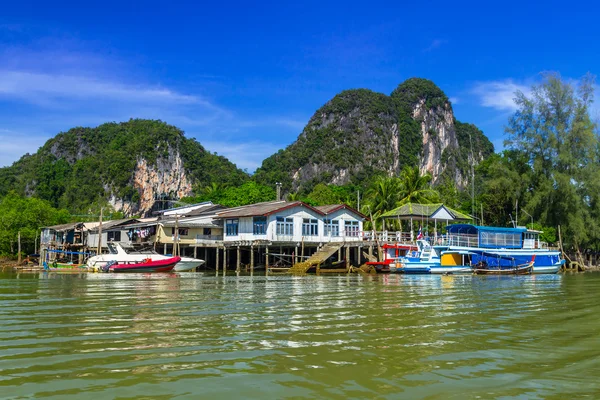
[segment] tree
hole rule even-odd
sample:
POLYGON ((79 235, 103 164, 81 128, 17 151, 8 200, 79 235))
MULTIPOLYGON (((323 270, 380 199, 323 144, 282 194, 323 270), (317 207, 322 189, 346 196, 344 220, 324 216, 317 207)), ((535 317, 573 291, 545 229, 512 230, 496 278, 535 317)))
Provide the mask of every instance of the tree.
POLYGON ((362 212, 366 215, 372 218, 372 223, 374 224, 377 229, 379 217, 384 213, 397 207, 399 200, 399 196, 401 188, 401 182, 398 178, 394 177, 379 176, 375 180, 368 190, 367 190, 362 209, 362 212))
POLYGON ((581 79, 577 85, 565 81, 556 73, 543 74, 543 80, 541 84, 533 86, 530 95, 518 91, 515 99, 518 109, 511 118, 506 129, 509 138, 505 143, 510 149, 523 152, 527 157, 527 162, 532 169, 531 198, 528 203, 529 212, 544 226, 562 226, 565 240, 579 252, 582 245, 598 244, 598 203, 599 195, 597 178, 598 174, 599 144, 596 125, 590 117, 589 109, 593 101, 594 85, 594 77, 588 74, 581 79))
POLYGON ((30 198, 19 196, 16 192, 12 191, 0 200, 0 255, 14 255, 16 251, 16 243, 19 230, 21 234, 22 248, 24 253, 29 253, 33 252, 36 239, 42 227, 68 222, 70 219, 70 214, 65 210, 59 210, 54 208, 46 201, 35 198, 30 198))
POLYGON ((435 190, 431 188, 431 182, 432 178, 430 174, 421 175, 418 166, 410 167, 406 166, 402 171, 400 179, 400 191, 398 205, 402 205, 408 203, 413 203, 428 204, 439 201, 439 193, 435 190))

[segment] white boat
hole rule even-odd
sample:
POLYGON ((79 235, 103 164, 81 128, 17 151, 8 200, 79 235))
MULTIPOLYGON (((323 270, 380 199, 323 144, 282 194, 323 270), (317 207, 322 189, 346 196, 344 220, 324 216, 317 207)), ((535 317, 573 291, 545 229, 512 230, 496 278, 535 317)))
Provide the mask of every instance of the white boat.
MULTIPOLYGON (((159 254, 154 251, 141 251, 130 248, 124 248, 121 244, 112 242, 107 244, 109 250, 109 254, 103 254, 91 257, 88 259, 86 264, 88 268, 96 270, 102 267, 111 261, 124 262, 140 262, 149 259, 153 261, 168 259, 172 257, 159 254)), ((173 270, 177 272, 189 271, 204 264, 204 260, 187 257, 181 257, 181 261, 176 264, 173 270)))

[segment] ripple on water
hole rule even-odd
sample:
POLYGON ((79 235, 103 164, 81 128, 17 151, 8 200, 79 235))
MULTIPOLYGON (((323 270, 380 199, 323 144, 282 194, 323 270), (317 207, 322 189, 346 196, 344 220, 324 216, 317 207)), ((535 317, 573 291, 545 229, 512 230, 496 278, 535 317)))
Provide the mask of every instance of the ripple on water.
POLYGON ((600 375, 600 319, 600 275, 501 277, 457 276, 401 276, 216 277, 191 274, 118 275, 104 274, 74 275, 0 275, 0 389, 6 398, 40 397, 69 398, 159 397, 271 398, 288 397, 371 398, 377 396, 395 398, 521 398, 576 397, 600 392, 595 377, 600 375))

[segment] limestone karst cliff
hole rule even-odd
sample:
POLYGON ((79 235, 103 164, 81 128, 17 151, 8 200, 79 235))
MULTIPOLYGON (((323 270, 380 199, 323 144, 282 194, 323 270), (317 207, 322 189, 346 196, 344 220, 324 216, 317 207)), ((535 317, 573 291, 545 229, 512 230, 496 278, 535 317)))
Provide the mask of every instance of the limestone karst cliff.
POLYGON ((260 182, 283 182, 287 191, 308 190, 318 183, 337 184, 355 183, 363 184, 377 174, 397 175, 404 166, 419 165, 421 173, 431 173, 434 185, 450 178, 459 188, 468 184, 470 161, 477 163, 493 152, 493 145, 475 126, 456 122, 449 99, 433 82, 424 79, 412 78, 399 85, 389 96, 364 89, 349 90, 342 92, 329 101, 314 114, 296 141, 286 148, 266 159, 256 173, 256 179, 260 182))
POLYGON ((165 199, 177 199, 191 195, 194 187, 204 187, 212 183, 237 185, 248 180, 249 176, 223 157, 208 153, 196 140, 186 138, 182 131, 161 121, 141 120, 132 120, 122 123, 107 123, 94 128, 74 128, 51 139, 33 155, 26 155, 10 167, 0 168, 0 193, 12 190, 48 200, 54 205, 65 208, 77 213, 85 213, 91 204, 108 202, 114 209, 128 215, 148 215, 158 201, 165 199))

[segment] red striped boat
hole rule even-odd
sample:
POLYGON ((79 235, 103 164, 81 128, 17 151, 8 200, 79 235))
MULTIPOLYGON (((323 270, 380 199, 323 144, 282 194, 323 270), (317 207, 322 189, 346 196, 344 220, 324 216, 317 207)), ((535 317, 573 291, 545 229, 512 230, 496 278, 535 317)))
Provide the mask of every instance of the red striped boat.
POLYGON ((141 262, 128 263, 120 262, 110 262, 102 268, 104 272, 113 272, 117 273, 130 272, 170 272, 181 259, 180 257, 172 257, 167 259, 155 260, 147 259, 141 262))

